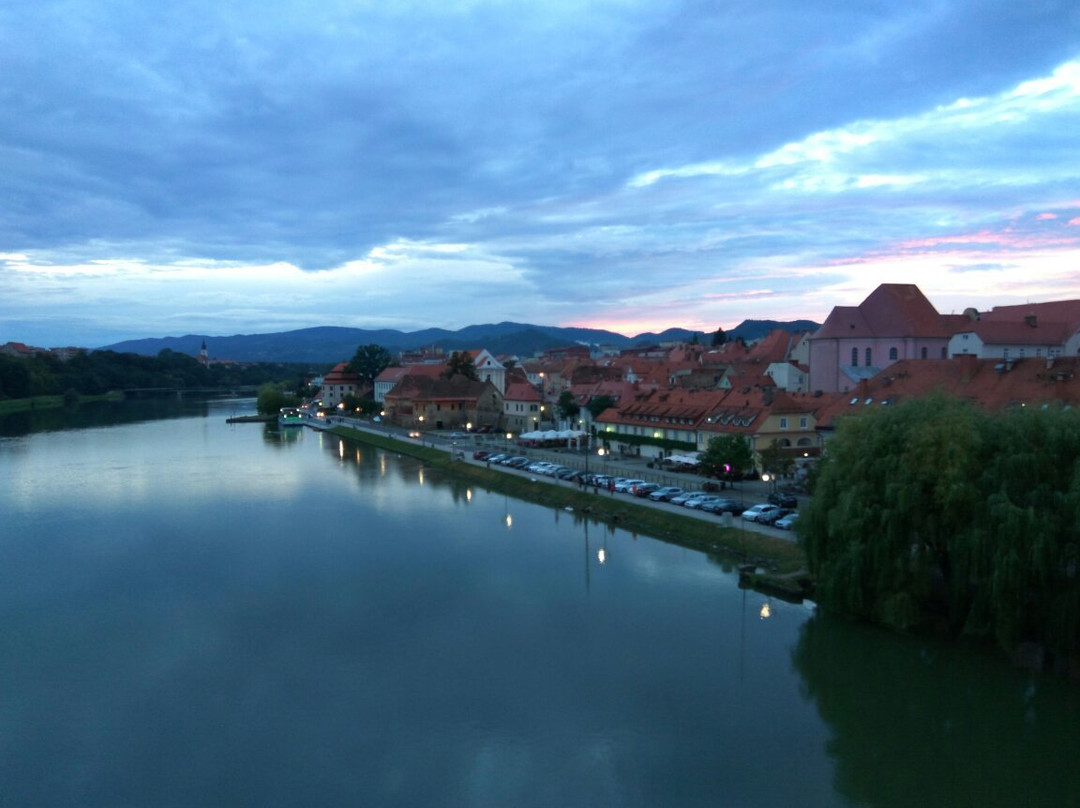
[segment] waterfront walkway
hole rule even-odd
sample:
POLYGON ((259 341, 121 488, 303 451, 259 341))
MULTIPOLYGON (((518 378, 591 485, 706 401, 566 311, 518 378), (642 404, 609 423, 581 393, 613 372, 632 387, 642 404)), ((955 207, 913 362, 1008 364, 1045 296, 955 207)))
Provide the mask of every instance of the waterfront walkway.
MULTIPOLYGON (((463 462, 486 466, 506 473, 533 478, 538 482, 571 488, 580 488, 580 484, 473 459, 473 453, 480 450, 526 456, 535 461, 545 460, 579 470, 658 483, 664 486, 678 486, 689 491, 703 490, 704 484, 716 481, 691 472, 674 472, 650 467, 645 458, 607 455, 601 458, 594 454, 568 448, 522 446, 501 436, 469 433, 453 433, 462 437, 451 437, 451 433, 423 432, 418 439, 410 437, 415 431, 362 419, 331 416, 319 422, 326 428, 341 426, 453 453, 463 462)), ((794 533, 728 515, 722 516, 664 502, 655 502, 645 498, 634 498, 634 503, 669 511, 683 516, 715 522, 719 525, 743 529, 795 542, 794 533)), ((720 496, 743 502, 748 506, 766 501, 772 484, 756 480, 735 483, 733 488, 715 492, 720 496)), ((630 497, 625 493, 598 492, 599 496, 630 497)), ((799 495, 800 507, 807 497, 799 495)))

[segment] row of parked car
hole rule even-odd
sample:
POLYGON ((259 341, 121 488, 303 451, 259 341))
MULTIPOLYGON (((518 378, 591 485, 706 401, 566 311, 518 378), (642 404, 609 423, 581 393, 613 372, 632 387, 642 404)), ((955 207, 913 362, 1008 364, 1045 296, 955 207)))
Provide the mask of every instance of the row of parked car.
POLYGON ((527 457, 510 453, 492 453, 478 451, 473 454, 474 459, 519 469, 542 475, 577 483, 582 486, 649 499, 656 502, 665 502, 719 515, 727 513, 756 523, 791 530, 798 515, 796 511, 797 501, 793 495, 781 492, 770 495, 770 502, 749 506, 741 502, 704 491, 689 491, 677 486, 663 486, 640 479, 585 472, 547 461, 535 461, 527 457))
POLYGON ((535 461, 528 457, 509 453, 491 453, 481 450, 473 453, 473 459, 502 465, 564 480, 575 480, 581 475, 580 471, 558 464, 542 461, 535 461))

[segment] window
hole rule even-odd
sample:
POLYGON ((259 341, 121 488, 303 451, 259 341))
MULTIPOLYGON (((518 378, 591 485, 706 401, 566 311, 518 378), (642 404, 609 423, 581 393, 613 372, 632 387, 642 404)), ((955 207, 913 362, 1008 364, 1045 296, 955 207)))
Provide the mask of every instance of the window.
POLYGON ((898 358, 898 351, 896 347, 891 347, 889 351, 889 361, 896 361, 898 358))
POLYGON ((940 358, 944 360, 947 356, 947 346, 943 346, 940 350, 940 358))
POLYGON ((800 429, 806 429, 808 426, 808 419, 805 417, 800 417, 799 422, 800 429))
POLYGON ((851 348, 851 366, 858 366, 858 348, 851 348))
POLYGON ((780 429, 785 431, 788 427, 788 419, 785 417, 780 417, 780 429))
POLYGON ((871 352, 871 348, 867 347, 865 350, 865 364, 868 368, 872 365, 871 352))
POLYGON ((920 358, 923 359, 927 359, 927 354, 928 352, 926 347, 922 347, 920 351, 920 358))

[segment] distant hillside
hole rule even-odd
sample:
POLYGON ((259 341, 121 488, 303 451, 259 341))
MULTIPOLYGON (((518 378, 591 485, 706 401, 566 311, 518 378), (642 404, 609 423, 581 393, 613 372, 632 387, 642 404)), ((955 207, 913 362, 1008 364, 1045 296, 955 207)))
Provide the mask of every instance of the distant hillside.
POLYGON ((820 328, 821 324, 810 320, 800 320, 785 322, 770 320, 745 320, 733 330, 725 332, 729 340, 734 340, 741 337, 745 342, 750 343, 762 339, 775 330, 782 329, 790 333, 813 332, 820 328))
MULTIPOLYGON (((574 344, 605 345, 620 348, 666 341, 689 341, 696 335, 700 342, 708 345, 713 335, 676 328, 669 329, 659 334, 648 333, 630 337, 602 329, 570 328, 504 322, 496 324, 474 325, 455 331, 434 329, 406 332, 390 329, 377 330, 324 326, 285 332, 218 337, 192 334, 179 337, 152 338, 119 342, 98 349, 154 356, 164 349, 197 356, 204 340, 211 358, 250 362, 301 362, 327 364, 350 359, 360 345, 379 344, 394 353, 432 346, 441 347, 444 351, 485 348, 495 354, 508 354, 529 357, 550 349, 574 344)), ((773 321, 746 321, 727 333, 729 340, 741 337, 749 342, 759 339, 774 329, 781 328, 792 332, 817 329, 818 324, 807 321, 784 323, 773 321)))

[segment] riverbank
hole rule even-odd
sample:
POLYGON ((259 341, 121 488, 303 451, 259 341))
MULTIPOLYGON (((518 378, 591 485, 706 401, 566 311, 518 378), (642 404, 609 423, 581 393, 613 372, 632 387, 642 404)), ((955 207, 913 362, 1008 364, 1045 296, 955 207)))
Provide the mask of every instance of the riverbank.
POLYGON ((759 570, 754 581, 761 584, 775 576, 798 577, 798 572, 805 569, 805 557, 796 543, 759 533, 724 526, 717 521, 695 518, 652 507, 622 495, 614 496, 554 483, 547 479, 490 468, 484 464, 472 462, 447 451, 348 426, 336 425, 327 430, 341 437, 421 459, 435 467, 473 481, 485 488, 539 504, 585 513, 594 519, 673 544, 728 558, 735 564, 751 565, 759 570))
POLYGON ((70 401, 63 395, 38 396, 26 398, 0 400, 0 415, 4 415, 14 413, 38 409, 54 409, 62 407, 70 403, 76 404, 97 401, 120 401, 124 399, 124 394, 116 390, 100 395, 79 395, 70 401))
POLYGON ((267 423, 276 421, 276 415, 245 415, 227 418, 226 422, 231 424, 236 423, 267 423))

